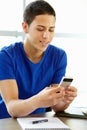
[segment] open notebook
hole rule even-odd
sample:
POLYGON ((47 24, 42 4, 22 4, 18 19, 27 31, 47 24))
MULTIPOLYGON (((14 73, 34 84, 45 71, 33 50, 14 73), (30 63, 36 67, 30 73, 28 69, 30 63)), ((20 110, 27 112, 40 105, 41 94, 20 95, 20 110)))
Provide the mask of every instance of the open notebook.
POLYGON ((43 117, 33 117, 35 118, 31 117, 27 117, 25 118, 17 118, 18 123, 19 123, 23 130, 69 130, 71 129, 58 118, 54 117, 49 118, 43 117), (42 121, 45 120, 47 121, 42 121), (37 123, 32 123, 35 122, 37 123))

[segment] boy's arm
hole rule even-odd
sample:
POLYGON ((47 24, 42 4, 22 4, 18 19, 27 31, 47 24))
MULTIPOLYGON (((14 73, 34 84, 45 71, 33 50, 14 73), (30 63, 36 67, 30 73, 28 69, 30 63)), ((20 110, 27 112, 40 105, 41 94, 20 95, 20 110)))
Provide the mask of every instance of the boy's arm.
POLYGON ((28 99, 22 100, 18 98, 18 89, 17 84, 15 80, 4 80, 0 81, 0 92, 3 99, 5 103, 9 114, 13 117, 24 116, 30 113, 36 109, 37 108, 36 105, 36 98, 34 96, 28 99), (32 103, 33 101, 33 105, 32 103))

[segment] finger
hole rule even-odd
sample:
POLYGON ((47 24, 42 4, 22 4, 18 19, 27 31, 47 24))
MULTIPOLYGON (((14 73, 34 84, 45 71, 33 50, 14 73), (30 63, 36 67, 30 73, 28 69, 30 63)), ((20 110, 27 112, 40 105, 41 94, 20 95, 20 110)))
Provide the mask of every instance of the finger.
POLYGON ((66 89, 74 92, 77 92, 77 88, 72 86, 70 86, 66 89))
POLYGON ((56 84, 51 84, 50 87, 58 87, 60 85, 56 84))
POLYGON ((64 90, 62 87, 52 87, 52 92, 57 93, 59 93, 64 90))
POLYGON ((71 97, 76 97, 77 96, 77 92, 67 91, 65 93, 66 96, 71 97))

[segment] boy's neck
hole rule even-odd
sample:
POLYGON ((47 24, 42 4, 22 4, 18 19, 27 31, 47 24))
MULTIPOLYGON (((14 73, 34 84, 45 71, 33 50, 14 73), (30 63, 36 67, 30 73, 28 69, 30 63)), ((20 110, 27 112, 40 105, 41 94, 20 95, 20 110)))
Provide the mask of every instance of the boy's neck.
POLYGON ((27 43, 26 39, 24 42, 24 49, 27 56, 32 62, 37 63, 42 59, 44 52, 40 51, 39 51, 33 47, 29 45, 31 44, 27 43))

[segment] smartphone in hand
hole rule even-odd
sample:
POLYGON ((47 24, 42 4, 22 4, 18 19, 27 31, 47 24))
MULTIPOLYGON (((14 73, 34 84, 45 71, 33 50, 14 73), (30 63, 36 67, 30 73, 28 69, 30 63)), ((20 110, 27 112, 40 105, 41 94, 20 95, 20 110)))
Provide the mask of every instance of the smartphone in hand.
POLYGON ((65 77, 67 76, 63 77, 59 85, 59 86, 63 86, 65 89, 69 86, 70 86, 73 80, 73 78, 71 77, 65 77))

